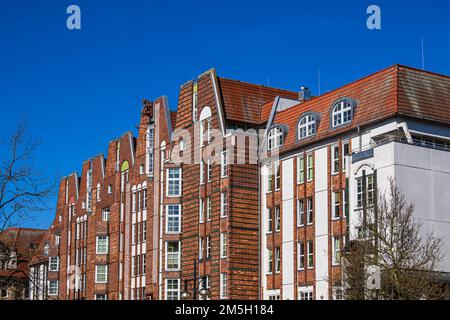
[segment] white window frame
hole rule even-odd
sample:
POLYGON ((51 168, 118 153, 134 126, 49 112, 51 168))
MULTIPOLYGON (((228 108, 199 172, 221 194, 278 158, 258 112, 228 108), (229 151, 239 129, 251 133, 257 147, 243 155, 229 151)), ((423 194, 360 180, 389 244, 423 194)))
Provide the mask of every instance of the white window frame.
POLYGON ((203 259, 204 243, 204 237, 199 237, 199 252, 198 256, 199 260, 202 260, 203 259))
POLYGON ((275 183, 274 187, 275 191, 279 191, 281 188, 281 163, 282 162, 278 161, 274 163, 274 177, 275 183))
POLYGON ((352 122, 353 116, 353 107, 352 105, 349 101, 345 100, 339 102, 333 107, 331 119, 332 119, 332 128, 344 125, 352 122))
POLYGON ((299 287, 298 290, 298 300, 310 301, 314 300, 313 292, 313 288, 312 286, 310 287, 299 287))
POLYGON ((211 182, 212 180, 213 170, 211 158, 208 158, 207 161, 207 182, 211 182))
POLYGON ((224 178, 228 176, 228 151, 226 150, 221 152, 221 177, 224 178))
POLYGON ((281 230, 281 210, 280 206, 275 206, 274 210, 275 212, 274 219, 275 217, 275 232, 280 232, 281 230))
POLYGON ((205 202, 203 198, 199 198, 199 223, 201 224, 205 222, 204 215, 204 202, 205 202))
POLYGON ((273 219, 273 212, 272 208, 267 208, 267 226, 267 234, 271 234, 273 231, 273 225, 272 227, 273 219))
POLYGON ((314 223, 314 199, 311 197, 306 199, 307 204, 306 221, 307 225, 313 225, 314 223))
POLYGON ((331 148, 331 167, 332 175, 336 175, 339 174, 340 170, 340 161, 339 157, 340 153, 339 149, 339 145, 332 145, 331 148))
POLYGON ((314 158, 312 153, 311 153, 309 154, 308 154, 306 159, 307 163, 306 162, 307 172, 307 182, 310 182, 314 180, 314 158), (311 158, 311 163, 310 161, 311 158))
POLYGON ((220 276, 220 299, 227 299, 227 295, 228 289, 227 291, 228 285, 228 274, 226 273, 221 273, 220 276))
POLYGON ((222 192, 221 193, 221 218, 224 218, 228 216, 228 211, 229 205, 228 203, 229 199, 228 195, 228 191, 224 191, 222 192), (226 193, 226 197, 225 195, 226 193))
POLYGON ((332 196, 331 199, 332 219, 334 220, 339 220, 341 217, 341 192, 339 191, 332 191, 331 196, 332 196))
POLYGON ((182 168, 169 168, 167 169, 166 170, 166 196, 169 197, 180 197, 182 193, 182 168), (171 193, 170 190, 171 183, 173 183, 173 189, 175 188, 175 184, 178 183, 178 193, 171 193), (175 171, 178 171, 178 177, 176 178, 170 177, 170 172, 175 170, 175 171))
POLYGON ((175 294, 177 298, 175 299, 169 299, 172 300, 180 300, 180 279, 165 279, 165 300, 169 300, 168 297, 168 292, 173 293, 175 294), (170 288, 172 289, 167 288, 169 287, 169 281, 172 283, 176 283, 177 288, 176 289, 170 288))
POLYGON ((100 284, 104 284, 108 283, 108 265, 106 264, 102 264, 100 265, 96 265, 95 268, 95 283, 100 284), (105 272, 100 273, 100 269, 102 269, 98 267, 103 267, 106 269, 102 270, 105 272), (99 278, 104 276, 104 280, 99 278))
POLYGON ((177 234, 181 233, 181 228, 182 224, 181 223, 182 219, 181 206, 180 204, 170 204, 166 205, 166 233, 169 234, 177 234), (169 227, 172 221, 177 230, 169 230, 169 227), (177 208, 177 213, 170 209, 173 208, 171 209, 177 208), (173 221, 170 220, 173 219, 173 221))
POLYGON ((303 242, 298 242, 297 249, 299 250, 297 251, 298 257, 298 270, 305 270, 306 263, 305 262, 305 243, 303 242))
POLYGON ((55 257, 49 257, 49 271, 52 272, 59 272, 60 260, 58 256, 53 256, 55 257))
POLYGON ((200 171, 200 183, 201 185, 205 183, 204 174, 204 161, 202 160, 201 159, 199 164, 200 166, 199 173, 200 171))
POLYGON ((207 197, 206 200, 206 219, 207 221, 211 221, 212 215, 212 201, 211 197, 207 197))
POLYGON ((223 258, 227 258, 228 252, 228 235, 226 232, 222 232, 220 235, 220 257, 223 258))
POLYGON ((103 209, 102 210, 102 221, 105 222, 109 222, 110 220, 110 210, 111 212, 110 208, 105 208, 103 209))
POLYGON ((298 138, 299 140, 307 138, 315 135, 316 133, 316 117, 313 115, 309 114, 304 116, 300 119, 298 126, 298 138))
POLYGON ((272 248, 268 248, 267 251, 267 264, 268 262, 267 269, 267 274, 272 274, 274 269, 273 251, 273 249, 272 248))
POLYGON ((107 294, 96 294, 95 296, 95 300, 98 301, 107 301, 108 299, 107 294), (100 297, 105 297, 101 299, 100 297))
POLYGON ((275 247, 275 255, 274 253, 275 260, 274 258, 275 263, 274 270, 276 274, 279 274, 281 271, 281 248, 279 247, 275 247))
POLYGON ((96 236, 96 254, 101 255, 109 254, 109 237, 106 235, 102 235, 104 236, 96 236), (106 243, 102 244, 100 244, 100 240, 102 240, 105 239, 106 243), (101 245, 102 247, 106 247, 106 250, 100 250, 101 245))
POLYGON ((305 181, 305 160, 304 156, 298 156, 297 159, 297 184, 303 184, 305 181))
POLYGON ((48 283, 48 295, 51 296, 57 296, 59 293, 59 281, 57 280, 49 280, 48 283), (56 285, 56 287, 52 287, 52 284, 56 285), (52 291, 52 289, 56 289, 56 291, 52 291))
POLYGON ((179 271, 181 267, 181 242, 179 241, 166 241, 165 249, 165 263, 166 271, 179 271), (168 264, 169 260, 169 255, 174 255, 172 256, 176 257, 177 263, 177 268, 169 268, 168 264), (178 243, 178 252, 173 252, 169 253, 168 249, 169 245, 169 242, 178 243))
POLYGON ((306 245, 307 247, 307 268, 310 269, 314 269, 314 245, 313 241, 307 241, 306 245), (312 257, 312 261, 311 259, 312 257))
POLYGON ((333 236, 332 239, 332 264, 333 266, 337 266, 341 264, 341 237, 337 236, 333 236))
POLYGON ((278 148, 283 145, 284 139, 284 134, 283 130, 279 127, 274 127, 269 131, 268 138, 268 150, 270 151, 275 149, 278 148))

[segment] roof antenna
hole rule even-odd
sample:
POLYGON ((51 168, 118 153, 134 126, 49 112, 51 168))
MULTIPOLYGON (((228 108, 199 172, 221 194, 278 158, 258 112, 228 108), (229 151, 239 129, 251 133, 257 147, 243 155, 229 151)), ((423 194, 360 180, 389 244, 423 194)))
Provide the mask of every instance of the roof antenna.
POLYGON ((318 94, 320 97, 321 93, 321 72, 322 71, 318 70, 318 94))
POLYGON ((270 80, 271 79, 267 78, 267 86, 270 87, 270 80))
POLYGON ((424 39, 422 35, 421 40, 421 46, 422 62, 422 69, 425 70, 425 54, 424 43, 424 39))

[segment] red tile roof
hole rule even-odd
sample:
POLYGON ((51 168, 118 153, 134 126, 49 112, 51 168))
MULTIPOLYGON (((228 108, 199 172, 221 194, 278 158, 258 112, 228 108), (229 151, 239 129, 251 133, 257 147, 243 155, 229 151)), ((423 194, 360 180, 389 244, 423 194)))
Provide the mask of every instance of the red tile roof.
POLYGON ((298 99, 298 93, 296 92, 259 85, 218 77, 219 90, 221 91, 225 118, 229 120, 246 123, 257 124, 266 123, 268 116, 267 112, 263 113, 262 108, 263 105, 271 101, 277 96, 293 99, 298 99))
POLYGON ((286 151, 297 148, 303 145, 339 134, 346 131, 396 115, 403 115, 450 124, 450 77, 403 66, 395 65, 335 90, 280 112, 276 113, 273 124, 283 124, 288 126, 289 130, 284 144, 280 151, 286 151), (337 129, 331 127, 330 116, 335 101, 345 97, 351 98, 357 101, 357 108, 351 124, 337 129), (308 139, 297 143, 297 121, 304 112, 315 112, 320 113, 321 117, 316 136, 312 140, 308 139))

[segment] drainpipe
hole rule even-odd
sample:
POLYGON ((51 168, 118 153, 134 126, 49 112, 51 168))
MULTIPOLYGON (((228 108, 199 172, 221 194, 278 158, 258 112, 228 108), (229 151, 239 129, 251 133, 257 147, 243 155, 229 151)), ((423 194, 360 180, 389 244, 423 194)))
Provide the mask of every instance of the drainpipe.
POLYGON ((412 136, 409 130, 408 126, 406 122, 402 122, 397 125, 398 128, 402 128, 405 134, 408 144, 413 144, 413 141, 412 136))

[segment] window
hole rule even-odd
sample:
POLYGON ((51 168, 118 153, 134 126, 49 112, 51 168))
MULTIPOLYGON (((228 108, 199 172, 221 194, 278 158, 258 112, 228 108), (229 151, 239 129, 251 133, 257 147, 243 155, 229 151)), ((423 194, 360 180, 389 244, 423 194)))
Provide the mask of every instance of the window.
POLYGON ((181 232, 181 207, 178 203, 174 205, 167 205, 166 208, 166 233, 177 233, 181 232))
POLYGON ((268 165, 267 172, 267 192, 271 192, 272 190, 273 174, 272 169, 272 165, 268 165))
POLYGON ((307 201, 307 224, 310 225, 314 223, 314 211, 313 200, 312 198, 308 198, 307 201))
POLYGON ((145 209, 147 208, 147 189, 143 189, 142 194, 142 208, 145 209))
POLYGON ((305 160, 303 156, 299 157, 297 157, 297 183, 300 184, 304 183, 305 175, 305 160))
POLYGON ((212 178, 212 165, 210 157, 208 160, 207 158, 207 181, 210 182, 211 182, 212 178))
POLYGON ((267 210, 268 214, 268 221, 267 232, 270 233, 271 233, 273 229, 272 230, 273 226, 272 228, 273 220, 273 216, 272 216, 273 214, 272 209, 268 208, 267 210))
POLYGON ((102 210, 102 221, 105 222, 109 221, 110 219, 110 208, 107 208, 102 210))
POLYGON ((297 225, 300 227, 305 225, 305 210, 304 201, 302 198, 301 200, 297 200, 297 225))
POLYGON ((48 255, 49 253, 50 245, 47 241, 44 246, 44 255, 48 255))
POLYGON ((226 191, 221 193, 221 216, 222 218, 227 216, 228 214, 228 191, 227 193, 226 191))
POLYGON ((343 166, 342 171, 345 172, 346 172, 347 167, 347 163, 350 153, 349 149, 349 145, 348 143, 344 143, 343 146, 343 166))
POLYGON ((336 192, 332 192, 332 215, 333 219, 339 219, 340 217, 340 199, 341 193, 338 191, 334 191, 336 192))
POLYGON ((275 191, 280 190, 281 184, 281 175, 280 162, 275 162, 275 191))
POLYGON ((305 247, 303 242, 299 242, 301 243, 298 243, 298 269, 300 270, 304 270, 305 268, 305 247))
POLYGON ((303 288, 299 288, 299 292, 298 297, 299 300, 314 300, 313 297, 313 288, 311 287, 301 287, 303 288))
POLYGON ((275 272, 278 273, 281 271, 281 252, 280 247, 276 247, 275 250, 275 272))
POLYGON ((333 288, 333 300, 338 300, 336 301, 344 300, 344 292, 342 288, 340 287, 336 287, 338 288, 333 288))
POLYGON ((204 243, 204 239, 205 238, 201 237, 199 239, 199 256, 198 254, 199 260, 201 260, 203 259, 204 243))
POLYGON ((179 300, 180 298, 180 280, 178 279, 166 279, 165 287, 166 291, 165 296, 166 296, 166 300, 179 300))
POLYGON ((108 185, 108 186, 107 190, 108 194, 112 194, 112 185, 108 185))
POLYGON ((180 268, 181 249, 180 242, 176 241, 172 241, 170 242, 166 242, 166 269, 169 270, 179 270, 180 268))
POLYGON ((206 203, 207 207, 206 209, 207 215, 206 213, 207 217, 207 221, 210 221, 211 219, 211 214, 212 206, 211 197, 207 197, 206 199, 206 203))
POLYGON ((313 176, 314 172, 313 156, 314 155, 311 154, 307 155, 307 181, 309 182, 313 180, 314 174, 313 176))
POLYGON ((204 223, 204 201, 201 197, 199 200, 199 223, 204 223))
POLYGON ((59 289, 59 285, 58 281, 49 281, 48 286, 48 295, 53 296, 59 295, 58 294, 59 289))
POLYGON ((59 270, 59 257, 50 257, 49 260, 49 271, 54 272, 60 271, 59 270))
POLYGON ((140 274, 145 275, 146 273, 146 256, 147 255, 143 254, 141 259, 142 263, 142 273, 140 274))
POLYGON ((108 236, 97 236, 96 247, 96 253, 99 254, 108 254, 109 250, 109 240, 108 236))
POLYGON ((341 247, 340 249, 341 242, 340 237, 333 237, 332 246, 332 254, 333 252, 332 261, 333 265, 338 265, 340 264, 341 252, 341 247))
POLYGON ((220 276, 220 299, 226 299, 227 297, 227 284, 228 280, 227 273, 221 273, 220 276))
POLYGON ((60 223, 62 222, 62 214, 59 214, 58 217, 59 224, 60 223))
POLYGON ((332 160, 331 158, 332 168, 332 173, 333 175, 338 174, 340 170, 339 147, 338 145, 335 145, 331 147, 331 152, 332 160))
POLYGON ((200 184, 204 184, 205 180, 204 182, 204 161, 202 160, 200 160, 200 184))
POLYGON ((137 211, 137 193, 135 190, 132 194, 132 211, 133 213, 137 211))
POLYGON ((210 238, 208 235, 206 238, 206 258, 208 259, 210 258, 211 246, 210 238))
POLYGON ((221 258, 226 258, 227 256, 227 233, 223 232, 225 233, 221 233, 220 238, 220 250, 221 258))
POLYGON ((55 245, 58 246, 60 245, 61 237, 61 235, 59 234, 55 234, 55 245))
POLYGON ((207 121, 207 132, 206 130, 207 140, 208 144, 211 143, 212 139, 212 121, 213 120, 209 119, 207 121))
POLYGON ((339 102, 333 107, 332 114, 332 126, 335 127, 349 123, 352 121, 353 111, 353 110, 352 106, 350 102, 346 100, 339 102))
POLYGON ((268 149, 269 151, 277 148, 283 145, 284 136, 283 133, 282 129, 278 127, 274 127, 276 128, 271 129, 269 133, 268 140, 268 149))
POLYGON ((107 299, 107 295, 105 294, 96 294, 95 296, 95 300, 104 301, 108 300, 107 299))
POLYGON ((221 154, 221 177, 227 177, 228 173, 228 158, 227 160, 228 155, 227 151, 223 151, 221 154))
POLYGON ((95 282, 98 283, 107 283, 108 279, 108 265, 96 265, 95 270, 95 282))
POLYGON ((313 247, 313 243, 312 241, 308 241, 307 244, 308 263, 308 269, 310 269, 314 268, 314 256, 313 247))
POLYGON ((359 208, 363 207, 364 203, 364 194, 363 189, 365 188, 366 192, 365 195, 366 201, 366 205, 371 207, 374 203, 375 190, 374 177, 373 175, 367 175, 366 178, 366 182, 364 187, 363 182, 363 177, 358 178, 357 181, 357 207, 359 208))
POLYGON ((171 168, 167 170, 167 196, 180 196, 181 194, 181 169, 179 168, 171 168))
POLYGON ((279 206, 275 206, 275 231, 278 232, 281 230, 281 215, 280 208, 279 206))
POLYGON ((316 118, 312 115, 305 115, 300 119, 298 127, 298 140, 302 139, 315 135, 316 131, 316 118))
POLYGON ((280 294, 269 294, 268 297, 269 301, 276 301, 281 300, 280 294))
POLYGON ((101 201, 101 185, 99 184, 97 184, 96 193, 96 198, 97 202, 101 201))
POLYGON ((272 249, 268 249, 268 272, 269 274, 273 273, 273 251, 272 249))

